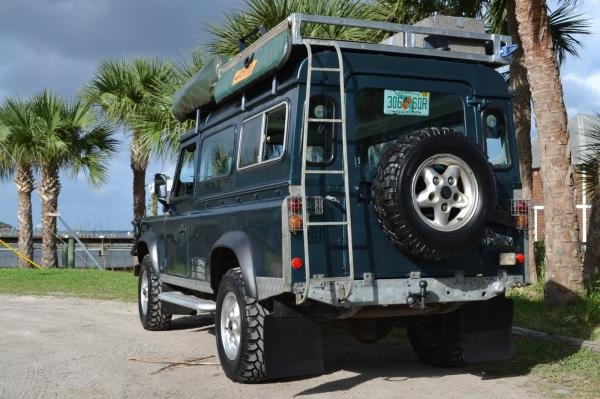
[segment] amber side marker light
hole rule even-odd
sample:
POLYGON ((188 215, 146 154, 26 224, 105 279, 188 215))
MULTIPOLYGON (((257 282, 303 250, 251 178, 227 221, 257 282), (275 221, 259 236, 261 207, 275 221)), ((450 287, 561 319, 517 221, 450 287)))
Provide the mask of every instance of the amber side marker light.
POLYGON ((302 258, 296 257, 291 260, 291 264, 292 268, 297 270, 298 269, 302 268, 303 264, 302 258))
POLYGON ((289 217, 289 229, 292 231, 298 231, 302 229, 302 218, 298 215, 293 215, 289 217))

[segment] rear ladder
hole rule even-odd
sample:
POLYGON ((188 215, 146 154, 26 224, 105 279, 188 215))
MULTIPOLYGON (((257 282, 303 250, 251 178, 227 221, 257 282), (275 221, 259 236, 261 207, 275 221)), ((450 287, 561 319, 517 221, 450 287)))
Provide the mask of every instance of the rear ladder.
MULTIPOLYGON (((335 291, 338 301, 343 301, 350 295, 352 284, 354 280, 354 267, 352 233, 351 204, 349 187, 346 118, 346 108, 344 72, 342 53, 337 42, 329 41, 304 40, 304 44, 307 50, 308 58, 306 96, 304 106, 301 182, 302 214, 304 219, 303 228, 304 259, 305 271, 305 288, 298 303, 304 302, 309 297, 311 282, 325 283, 333 282, 335 286, 335 291), (313 278, 311 275, 309 253, 309 246, 308 231, 312 226, 317 227, 344 226, 346 230, 349 275, 344 277, 327 277, 313 278), (344 188, 344 196, 345 220, 324 222, 311 222, 307 204, 306 177, 311 174, 335 174, 343 176, 344 188), (332 123, 340 126, 342 138, 342 170, 326 170, 322 169, 316 170, 307 168, 308 134, 310 123, 332 123), (339 74, 340 102, 340 117, 323 119, 310 117, 310 107, 312 76, 313 71, 339 74), (313 67, 313 52, 310 44, 322 46, 329 46, 334 48, 337 55, 338 67, 334 68, 313 67)), ((332 196, 323 195, 324 199, 332 196)))

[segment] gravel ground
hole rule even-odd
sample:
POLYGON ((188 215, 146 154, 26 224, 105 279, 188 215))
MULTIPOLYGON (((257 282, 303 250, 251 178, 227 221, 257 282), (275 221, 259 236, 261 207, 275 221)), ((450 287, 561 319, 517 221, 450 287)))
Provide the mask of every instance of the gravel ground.
POLYGON ((129 303, 66 298, 20 296, 0 296, 0 398, 217 398, 283 398, 297 396, 343 398, 454 398, 535 398, 536 394, 526 388, 528 381, 526 377, 492 379, 463 370, 436 369, 422 364, 415 357, 406 343, 388 340, 372 345, 360 345, 341 330, 324 339, 325 375, 254 385, 235 384, 227 379, 218 364, 212 320, 195 317, 182 317, 174 320, 172 330, 164 332, 146 332, 139 324, 136 305, 129 303), (217 365, 173 365, 168 361, 217 363, 217 365), (131 359, 155 361, 160 363, 139 362, 131 359))

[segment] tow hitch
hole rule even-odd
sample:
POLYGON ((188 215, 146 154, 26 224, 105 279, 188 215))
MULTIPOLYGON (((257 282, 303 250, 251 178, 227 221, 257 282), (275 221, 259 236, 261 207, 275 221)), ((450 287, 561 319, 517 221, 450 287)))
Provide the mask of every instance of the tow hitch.
POLYGON ((408 296, 406 300, 407 304, 411 307, 423 310, 426 308, 427 290, 428 283, 424 280, 419 282, 420 289, 419 293, 413 293, 408 296))

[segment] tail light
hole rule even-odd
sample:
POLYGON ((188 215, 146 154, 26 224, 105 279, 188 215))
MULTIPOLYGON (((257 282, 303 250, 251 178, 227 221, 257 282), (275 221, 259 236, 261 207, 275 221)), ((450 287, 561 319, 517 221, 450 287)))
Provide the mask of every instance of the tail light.
MULTIPOLYGON (((304 221, 302 205, 302 197, 298 196, 292 196, 287 198, 288 218, 288 223, 290 231, 295 232, 299 231, 303 229, 304 221)), ((307 202, 306 207, 308 215, 323 215, 323 197, 319 196, 312 196, 310 197, 306 197, 307 202)))
POLYGON ((528 200, 520 199, 521 195, 521 190, 513 190, 513 198, 511 201, 511 214, 514 218, 515 222, 515 226, 517 230, 529 230, 529 220, 530 210, 532 206, 532 201, 528 200))

